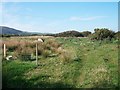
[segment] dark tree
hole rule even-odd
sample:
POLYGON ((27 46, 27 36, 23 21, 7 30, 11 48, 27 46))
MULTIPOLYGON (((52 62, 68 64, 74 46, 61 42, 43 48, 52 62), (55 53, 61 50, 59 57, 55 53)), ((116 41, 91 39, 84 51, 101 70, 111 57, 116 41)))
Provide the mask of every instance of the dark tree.
POLYGON ((87 37, 92 33, 90 31, 85 31, 81 33, 85 36, 83 37, 87 37))
POLYGON ((115 32, 112 31, 108 29, 104 28, 101 29, 97 28, 98 29, 94 29, 94 33, 91 35, 91 39, 99 40, 103 40, 105 39, 112 40, 110 39, 114 38, 115 32))

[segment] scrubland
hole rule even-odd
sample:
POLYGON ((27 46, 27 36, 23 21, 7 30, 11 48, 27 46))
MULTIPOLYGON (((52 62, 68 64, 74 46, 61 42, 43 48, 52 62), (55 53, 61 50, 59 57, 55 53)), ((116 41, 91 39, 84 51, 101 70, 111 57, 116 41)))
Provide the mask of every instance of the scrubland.
POLYGON ((38 42, 38 66, 36 66, 35 56, 36 54, 35 50, 36 44, 36 40, 40 37, 23 38, 17 37, 13 37, 11 38, 3 38, 3 42, 1 42, 6 44, 7 52, 7 56, 12 55, 12 59, 8 61, 3 58, 2 63, 3 68, 2 66, 3 87, 10 88, 117 88, 118 86, 118 41, 116 40, 109 41, 109 42, 105 41, 101 42, 97 41, 93 41, 88 38, 66 37, 55 37, 57 38, 49 37, 41 37, 44 38, 45 42, 41 43, 42 42, 38 42))

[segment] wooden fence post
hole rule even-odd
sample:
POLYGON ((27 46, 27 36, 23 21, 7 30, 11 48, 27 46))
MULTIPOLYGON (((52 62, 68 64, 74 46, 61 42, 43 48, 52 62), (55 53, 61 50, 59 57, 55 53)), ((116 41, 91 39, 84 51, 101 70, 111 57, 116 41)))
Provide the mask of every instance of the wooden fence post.
POLYGON ((36 42, 36 65, 38 65, 38 44, 36 42))
POLYGON ((3 55, 4 53, 4 58, 6 58, 6 45, 4 43, 4 48, 3 55))

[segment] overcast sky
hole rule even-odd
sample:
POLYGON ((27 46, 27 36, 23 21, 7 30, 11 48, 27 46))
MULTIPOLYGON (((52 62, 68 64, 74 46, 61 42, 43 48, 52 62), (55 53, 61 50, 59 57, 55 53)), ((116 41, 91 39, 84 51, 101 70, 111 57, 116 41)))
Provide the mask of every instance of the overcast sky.
POLYGON ((84 31, 88 30, 89 31, 93 31, 95 27, 96 28, 108 28, 114 31, 117 31, 118 29, 118 3, 116 2, 74 2, 4 2, 6 3, 2 3, 2 12, 0 10, 0 12, 2 15, 2 22, 0 22, 1 25, 10 27, 25 31, 34 32, 51 33, 55 33, 70 30, 84 31))

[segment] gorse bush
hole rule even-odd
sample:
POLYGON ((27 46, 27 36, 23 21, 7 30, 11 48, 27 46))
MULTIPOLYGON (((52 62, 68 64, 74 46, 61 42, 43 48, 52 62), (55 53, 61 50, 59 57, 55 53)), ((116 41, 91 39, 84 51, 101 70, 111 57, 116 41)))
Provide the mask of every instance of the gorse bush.
POLYGON ((111 40, 113 37, 114 39, 115 32, 112 31, 108 29, 104 28, 101 29, 97 28, 98 29, 94 29, 94 33, 90 35, 90 38, 93 40, 102 40, 106 39, 111 40))

